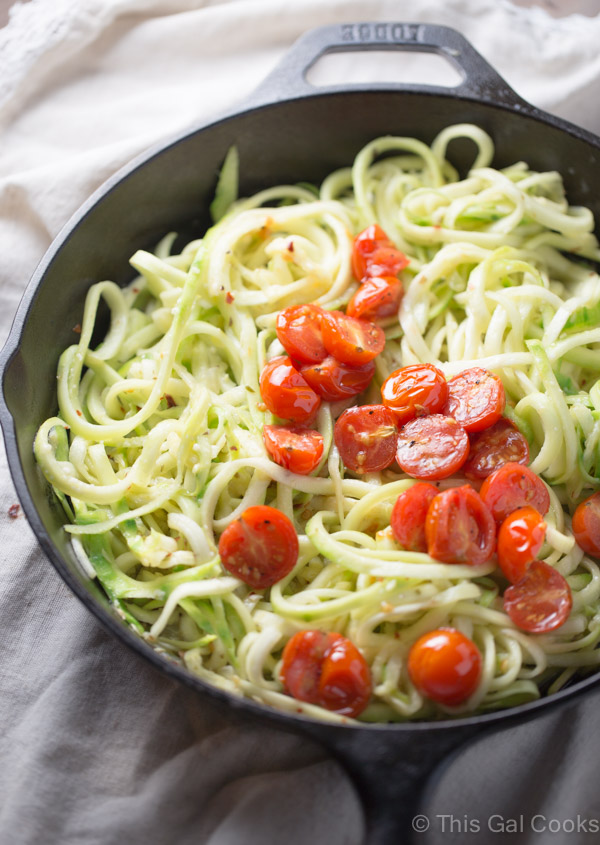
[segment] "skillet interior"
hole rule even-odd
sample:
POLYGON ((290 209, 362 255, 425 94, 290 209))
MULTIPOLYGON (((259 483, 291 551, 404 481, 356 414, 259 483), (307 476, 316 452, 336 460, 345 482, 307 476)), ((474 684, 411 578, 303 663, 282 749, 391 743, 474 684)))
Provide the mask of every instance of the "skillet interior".
MULTIPOLYGON (((491 134, 496 145, 495 166, 502 167, 524 158, 534 169, 557 169, 562 173, 571 202, 588 205, 600 220, 600 193, 599 142, 580 130, 544 116, 476 102, 446 94, 390 90, 358 91, 316 95, 252 109, 195 131, 135 165, 124 179, 115 180, 95 195, 74 220, 69 223, 34 276, 16 320, 22 331, 20 345, 5 367, 4 386, 5 401, 15 421, 16 436, 5 426, 9 455, 22 505, 44 549, 62 576, 102 621, 132 644, 133 637, 116 618, 102 590, 81 573, 62 530, 63 513, 34 462, 31 444, 38 425, 56 411, 55 378, 58 357, 65 347, 77 341, 72 328, 80 322, 85 294, 91 283, 108 278, 123 284, 134 275, 127 262, 136 248, 152 247, 165 232, 178 231, 197 238, 208 224, 206 210, 214 192, 217 171, 230 144, 237 144, 241 158, 241 192, 245 196, 263 187, 286 182, 309 181, 317 183, 335 168, 350 164, 362 145, 376 136, 386 134, 416 136, 429 143, 441 129, 453 123, 474 122, 491 134)), ((449 157, 464 175, 473 158, 473 146, 468 141, 452 143, 449 157)), ((145 643, 135 637, 137 650, 168 667, 145 643)))

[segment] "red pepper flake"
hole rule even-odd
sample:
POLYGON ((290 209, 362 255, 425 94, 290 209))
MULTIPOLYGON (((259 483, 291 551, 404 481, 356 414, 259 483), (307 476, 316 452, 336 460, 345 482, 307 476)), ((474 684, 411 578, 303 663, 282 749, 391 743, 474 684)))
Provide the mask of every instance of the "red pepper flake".
POLYGON ((294 251, 294 242, 291 240, 290 240, 287 245, 287 250, 291 253, 295 252, 294 251))
POLYGON ((77 334, 81 334, 82 328, 81 330, 81 326, 78 322, 73 328, 72 331, 77 334))
POLYGON ((233 294, 229 291, 228 291, 226 295, 226 300, 227 304, 231 304, 233 303, 235 298, 233 294))
POLYGON ((82 417, 82 412, 78 409, 76 409, 76 414, 80 417, 82 417))
POLYGON ((167 407, 170 408, 175 407, 176 403, 172 396, 168 394, 165 394, 165 399, 167 403, 167 407))
POLYGON ((20 505, 16 503, 15 503, 8 508, 8 515, 11 519, 15 519, 18 518, 20 511, 20 505))
POLYGON ((132 292, 135 294, 139 293, 139 288, 135 287, 133 289, 132 287, 132 292))

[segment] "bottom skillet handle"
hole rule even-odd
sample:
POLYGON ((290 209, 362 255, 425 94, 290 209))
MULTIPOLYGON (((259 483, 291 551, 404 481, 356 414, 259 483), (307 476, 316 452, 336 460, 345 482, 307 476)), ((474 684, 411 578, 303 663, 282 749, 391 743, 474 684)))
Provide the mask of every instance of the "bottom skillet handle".
POLYGON ((309 730, 310 734, 323 743, 342 764, 352 779, 362 802, 366 818, 366 834, 365 845, 407 845, 411 842, 419 841, 418 836, 428 830, 430 821, 423 811, 428 793, 436 781, 441 768, 461 749, 482 735, 482 729, 474 725, 458 725, 442 728, 434 726, 416 725, 399 728, 352 730, 329 733, 318 728, 309 730))

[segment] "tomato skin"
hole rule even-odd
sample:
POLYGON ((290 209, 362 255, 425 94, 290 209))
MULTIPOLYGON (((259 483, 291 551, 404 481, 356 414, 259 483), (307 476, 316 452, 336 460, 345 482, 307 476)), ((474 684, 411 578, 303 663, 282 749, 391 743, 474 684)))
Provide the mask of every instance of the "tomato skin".
POLYGON ((391 515, 391 526, 393 535, 397 542, 405 549, 416 552, 427 552, 427 543, 425 533, 425 521, 430 503, 440 492, 435 486, 425 482, 418 482, 398 496, 391 515))
POLYGON ((298 423, 307 423, 314 419, 322 400, 309 385, 301 374, 293 365, 289 358, 281 356, 270 360, 263 369, 260 379, 260 390, 263 401, 269 410, 278 417, 298 423))
POLYGON ((483 483, 480 492, 481 497, 488 507, 497 523, 502 523, 509 514, 521 507, 530 506, 544 516, 548 511, 550 506, 550 497, 544 482, 529 468, 513 461, 505 464, 488 476, 483 483))
POLYGON ((395 275, 407 266, 409 262, 408 258, 396 248, 383 230, 378 224, 372 224, 356 236, 353 243, 352 260, 352 268, 355 278, 360 281, 367 276, 395 275))
POLYGON ((597 558, 600 558, 600 493, 596 492, 579 504, 574 513, 572 521, 572 529, 578 544, 584 551, 587 554, 597 558))
POLYGON ((411 647, 408 658, 408 672, 415 687, 425 696, 446 706, 455 706, 468 699, 476 690, 482 674, 482 659, 480 651, 471 640, 455 629, 449 628, 442 628, 424 634, 411 647))
POLYGON ((499 529, 497 549, 499 565, 504 574, 511 583, 516 583, 524 576, 529 565, 537 556, 543 544, 546 528, 545 522, 539 512, 531 507, 523 507, 518 509, 509 515, 502 523, 499 529))
POLYGON ((446 404, 448 396, 448 386, 443 372, 431 364, 418 364, 407 366, 392 372, 384 382, 381 389, 383 403, 393 411, 396 416, 398 424, 402 425, 417 416, 440 413, 446 404))
POLYGON ((469 450, 469 442, 467 433, 453 418, 437 414, 418 417, 405 424, 400 430, 398 436, 397 461, 403 471, 414 478, 428 480, 438 480, 448 477, 457 471, 466 460, 469 450))
POLYGON ((320 397, 326 401, 334 402, 357 395, 367 388, 375 372, 375 365, 373 361, 361 367, 354 367, 339 362, 332 356, 328 356, 322 362, 301 368, 301 374, 310 386, 320 397))
POLYGON ((324 312, 322 324, 322 332, 324 344, 328 352, 340 362, 354 366, 361 366, 370 362, 383 350, 385 343, 385 335, 382 328, 371 322, 354 318, 339 311, 324 312))
POLYGON ((476 432, 488 428, 501 418, 505 405, 505 395, 504 388, 500 379, 488 370, 481 368, 472 368, 464 371, 448 381, 449 396, 443 413, 455 418, 468 432, 476 432))
POLYGON ((298 474, 308 475, 317 467, 323 454, 324 446, 324 441, 322 436, 318 431, 297 426, 265 425, 263 429, 263 438, 266 449, 273 461, 286 469, 298 474))
POLYGON ((394 276, 384 275, 365 279, 349 301, 346 310, 347 315, 361 319, 373 321, 380 320, 397 315, 403 293, 402 283, 394 276))
POLYGON ((344 411, 335 423, 334 432, 334 439, 344 465, 352 471, 358 473, 372 472, 384 469, 393 462, 396 450, 397 430, 393 413, 383 405, 364 405, 350 408, 344 411))
POLYGON ((455 563, 477 565, 487 562, 494 553, 496 544, 496 527, 491 514, 475 490, 468 486, 450 489, 438 494, 431 502, 426 516, 425 531, 428 552, 431 557, 446 563, 455 563))
POLYGON ((299 631, 289 640, 283 651, 282 659, 281 678, 287 692, 298 700, 316 704, 336 713, 354 718, 364 710, 370 698, 372 685, 369 668, 364 658, 350 640, 335 632, 326 633, 315 630, 299 631))
POLYGON ((534 560, 527 569, 523 577, 513 585, 507 588, 504 594, 504 609, 516 626, 529 633, 546 633, 562 626, 569 616, 572 608, 572 594, 566 579, 550 565, 540 560, 534 560))
POLYGON ((464 466, 464 473, 467 478, 475 480, 486 478, 495 470, 509 462, 518 463, 526 466, 529 462, 529 447, 526 439, 511 421, 503 417, 486 430, 470 435, 470 451, 469 456, 464 466))
POLYGON ((310 364, 317 363, 325 358, 327 353, 322 340, 321 328, 323 309, 313 304, 306 304, 285 308, 278 314, 276 328, 278 338, 288 354, 293 359, 304 364, 310 364))
POLYGON ((219 539, 218 549, 223 567, 232 574, 254 589, 264 589, 271 586, 290 572, 297 562, 299 547, 297 534, 291 521, 286 515, 271 506, 260 505, 247 508, 240 517, 229 524, 219 539))

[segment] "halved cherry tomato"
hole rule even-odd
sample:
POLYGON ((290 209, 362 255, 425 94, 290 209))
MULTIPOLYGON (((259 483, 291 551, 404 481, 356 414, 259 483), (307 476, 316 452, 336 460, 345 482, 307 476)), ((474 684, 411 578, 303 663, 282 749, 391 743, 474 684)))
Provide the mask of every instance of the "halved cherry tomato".
POLYGON ((269 410, 278 417, 298 423, 306 423, 313 419, 317 412, 321 402, 320 398, 294 366, 288 357, 280 356, 269 361, 262 370, 260 381, 260 388, 262 399, 269 410))
POLYGON ((482 658, 479 650, 472 640, 453 628, 442 628, 424 634, 411 647, 408 658, 408 672, 415 687, 425 696, 446 706, 455 706, 469 698, 476 691, 482 672, 482 658))
POLYGON ((292 570, 297 561, 299 547, 297 534, 291 521, 285 514, 270 506, 260 505, 247 508, 239 518, 230 523, 220 537, 218 549, 223 567, 232 574, 254 589, 265 589, 280 580, 292 570))
POLYGON ((524 507, 518 509, 509 515, 502 523, 499 529, 497 549, 499 565, 507 579, 513 583, 519 581, 525 574, 528 567, 537 556, 543 544, 546 530, 546 525, 541 515, 533 507, 524 507))
POLYGON ((324 444, 323 437, 318 431, 299 427, 293 427, 278 425, 264 425, 263 430, 263 438, 267 451, 274 462, 294 473, 306 475, 311 473, 317 466, 323 454, 324 444))
POLYGON ((505 405, 505 393, 501 380, 491 372, 483 368, 472 368, 464 371, 448 381, 449 396, 444 413, 455 418, 468 432, 480 431, 493 425, 502 415, 505 405))
POLYGON ((600 557, 600 493, 596 492, 578 505, 574 513, 572 521, 572 529, 578 544, 587 554, 597 558, 600 557))
POLYGON ((439 491, 436 487, 425 482, 418 482, 398 496, 391 515, 391 527, 394 538, 405 549, 417 552, 427 552, 427 543, 425 535, 425 520, 429 506, 433 498, 438 495, 439 491))
POLYGON ((393 411, 400 426, 416 416, 440 413, 445 406, 448 396, 448 388, 444 373, 431 364, 417 364, 407 366, 392 372, 384 382, 381 389, 383 403, 393 411))
POLYGON ((453 418, 437 414, 415 418, 405 424, 398 433, 397 461, 404 472, 417 479, 436 480, 448 477, 458 470, 466 460, 469 450, 469 442, 467 433, 453 418))
POLYGON ((352 256, 352 267, 354 275, 359 281, 368 276, 395 275, 408 265, 409 260, 401 251, 396 248, 383 230, 378 224, 372 224, 356 236, 354 240, 352 256))
POLYGON ((402 282, 395 276, 384 275, 365 279, 348 303, 346 313, 350 316, 371 321, 380 320, 393 316, 397 316, 398 310, 403 294, 402 282))
POLYGON ((334 429, 334 439, 344 465, 356 473, 374 472, 386 468, 393 462, 396 450, 397 432, 394 415, 384 405, 364 405, 346 409, 337 420, 334 429))
POLYGON ((371 322, 354 318, 339 311, 324 312, 322 324, 322 331, 323 341, 327 351, 340 362, 355 366, 365 365, 375 358, 383 350, 385 343, 385 335, 381 327, 371 322))
POLYGON ((518 463, 526 466, 529 461, 529 450, 527 441, 515 425, 509 420, 505 418, 501 418, 486 430, 470 435, 470 451, 469 456, 464 466, 464 473, 467 478, 474 479, 484 479, 499 467, 509 462, 518 463))
POLYGON ((301 373, 307 382, 322 399, 333 402, 354 396, 362 392, 369 384, 375 372, 375 363, 372 361, 362 367, 354 367, 339 362, 332 356, 328 356, 321 362, 313 365, 302 367, 301 373))
POLYGON ((276 330, 278 338, 291 358, 303 364, 313 364, 323 360, 327 354, 322 338, 321 329, 323 310, 314 304, 307 304, 288 307, 281 311, 277 318, 276 330))
POLYGON ((496 527, 491 514, 475 490, 468 486, 456 487, 440 493, 431 501, 427 514, 425 526, 428 553, 435 559, 448 563, 462 563, 472 565, 478 565, 487 562, 494 553, 496 542, 496 527))
POLYGON ((516 626, 530 633, 544 633, 554 630, 564 624, 572 610, 572 596, 570 588, 565 578, 551 566, 544 561, 534 560, 530 565, 522 578, 515 584, 507 588, 504 595, 504 609, 516 626))
POLYGON ((502 466, 485 479, 480 490, 480 494, 498 524, 503 522, 509 514, 521 507, 530 506, 544 516, 548 511, 550 506, 550 497, 544 482, 529 468, 514 462, 509 462, 502 466))
POLYGON ((350 640, 335 632, 326 633, 314 630, 297 632, 285 646, 282 657, 281 678, 287 692, 298 700, 315 704, 342 715, 355 718, 365 709, 371 695, 372 685, 369 667, 362 655, 350 640))

